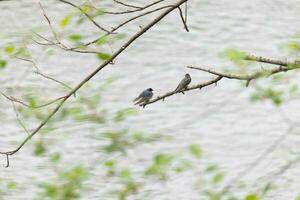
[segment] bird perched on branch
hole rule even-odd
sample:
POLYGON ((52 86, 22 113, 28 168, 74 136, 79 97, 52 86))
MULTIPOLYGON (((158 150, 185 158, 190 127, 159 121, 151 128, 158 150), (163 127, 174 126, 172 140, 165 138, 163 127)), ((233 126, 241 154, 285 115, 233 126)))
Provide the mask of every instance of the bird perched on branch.
POLYGON ((151 88, 147 88, 149 89, 144 90, 138 97, 133 100, 136 103, 133 105, 140 105, 140 106, 145 103, 150 102, 148 101, 152 98, 153 94, 153 91, 152 93, 153 89, 151 88))
POLYGON ((188 86, 191 82, 191 77, 188 73, 186 74, 185 75, 185 76, 178 85, 176 89, 175 88, 175 92, 182 92, 183 94, 185 93, 181 90, 183 90, 187 89, 188 86))

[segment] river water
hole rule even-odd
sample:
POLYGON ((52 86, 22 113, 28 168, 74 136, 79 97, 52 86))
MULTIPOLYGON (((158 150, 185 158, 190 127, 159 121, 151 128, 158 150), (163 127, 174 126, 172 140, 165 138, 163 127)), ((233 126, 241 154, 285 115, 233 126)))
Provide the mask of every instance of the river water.
MULTIPOLYGON (((91 81, 94 85, 102 84, 107 78, 115 77, 115 81, 109 89, 103 93, 103 106, 113 111, 132 106, 132 100, 142 89, 153 87, 155 95, 170 91, 187 72, 191 74, 194 83, 210 80, 212 76, 199 71, 187 69, 188 65, 206 66, 218 70, 231 67, 232 63, 219 58, 218 54, 228 48, 236 48, 253 54, 272 58, 285 59, 290 57, 289 53, 281 48, 287 41, 293 40, 299 29, 300 0, 294 0, 239 0, 221 0, 217 1, 197 0, 190 0, 188 21, 190 32, 185 32, 177 12, 171 14, 140 38, 126 51, 116 59, 116 63, 104 69, 91 81)), ((230 182, 239 172, 243 171, 289 128, 286 118, 295 121, 300 118, 298 100, 289 101, 279 108, 268 101, 253 103, 248 100, 253 89, 241 87, 239 82, 232 80, 222 80, 217 87, 212 86, 204 89, 189 92, 185 95, 179 94, 147 106, 145 109, 139 108, 139 115, 126 120, 121 126, 153 133, 158 133, 172 137, 172 139, 142 146, 130 151, 126 160, 130 163, 150 163, 152 155, 159 151, 176 153, 192 143, 199 143, 205 152, 208 162, 217 163, 225 173, 225 182, 230 182)), ((73 123, 63 121, 47 138, 51 146, 51 151, 63 153, 65 162, 60 167, 65 169, 69 165, 99 163, 104 160, 98 150, 98 142, 91 138, 89 132, 92 125, 83 122, 73 123)), ((37 183, 50 180, 54 175, 51 164, 47 163, 47 156, 38 159, 32 153, 32 145, 26 145, 19 153, 11 157, 11 167, 0 169, 0 180, 14 180, 19 187, 13 192, 7 192, 3 199, 33 199, 37 191, 37 183)), ((32 29, 41 28, 45 34, 49 31, 37 2, 32 0, 0 2, 1 45, 17 41, 32 29)), ((58 51, 49 59, 38 45, 29 45, 42 71, 73 86, 93 70, 100 63, 94 56, 58 51)), ((246 192, 255 192, 257 188, 263 187, 259 180, 279 171, 290 160, 297 156, 300 141, 296 124, 293 130, 274 151, 264 158, 262 162, 241 180, 250 184, 246 192)), ((15 60, 8 63, 7 68, 1 71, 1 89, 14 88, 12 93, 18 96, 23 87, 35 87, 36 95, 53 97, 61 94, 57 88, 57 84, 45 80, 32 73, 30 64, 15 60)), ((155 195, 149 199, 199 199, 199 190, 194 189, 195 175, 187 173, 183 176, 175 176, 166 184, 155 183, 152 187, 155 195)), ((11 104, 2 98, 1 103, 1 137, 0 144, 1 150, 15 147, 26 135, 17 124, 11 104)), ((274 180, 278 187, 270 192, 265 199, 280 200, 294 199, 300 191, 299 170, 294 166, 274 180)), ((89 189, 82 194, 82 199, 114 199, 109 196, 104 196, 110 185, 97 180, 103 172, 93 169, 91 179, 85 183, 89 189)), ((73 11, 70 7, 50 0, 41 0, 48 15, 56 26, 65 14, 73 11)), ((121 31, 128 33, 139 30, 138 25, 146 25, 155 16, 151 15, 131 24, 121 31)), ((94 26, 87 22, 77 30, 92 36, 98 32, 94 26)), ((103 18, 101 23, 110 27, 112 22, 116 25, 122 17, 103 18)), ((103 1, 104 6, 110 6, 110 1, 103 1)), ((134 171, 142 170, 144 166, 135 167, 134 171)), ((138 195, 128 199, 144 199, 138 195)), ((29 127, 34 128, 36 123, 32 122, 29 127)))

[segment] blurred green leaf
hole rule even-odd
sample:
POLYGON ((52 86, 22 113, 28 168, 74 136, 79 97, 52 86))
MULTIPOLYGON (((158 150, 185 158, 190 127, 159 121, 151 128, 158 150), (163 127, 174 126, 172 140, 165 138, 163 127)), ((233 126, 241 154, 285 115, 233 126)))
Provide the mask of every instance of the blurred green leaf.
POLYGON ((235 49, 226 49, 226 50, 218 55, 222 58, 229 59, 233 61, 239 61, 244 60, 247 56, 247 54, 245 52, 239 51, 235 49))
POLYGON ((48 48, 47 51, 47 55, 50 56, 54 55, 55 53, 55 49, 51 48, 48 48))
POLYGON ((180 162, 176 165, 175 170, 177 173, 180 173, 189 169, 192 169, 193 166, 191 161, 185 160, 186 159, 182 159, 178 161, 180 162))
POLYGON ((261 88, 257 90, 253 95, 252 93, 251 99, 252 101, 256 101, 260 100, 269 99, 277 106, 281 105, 283 101, 283 97, 284 93, 282 90, 276 89, 269 87, 267 88, 261 88))
POLYGON ((106 167, 112 168, 115 167, 115 163, 116 165, 115 161, 112 160, 104 162, 103 166, 104 165, 106 167))
POLYGON ((111 55, 107 53, 97 53, 97 57, 98 59, 106 61, 107 60, 111 59, 111 55))
POLYGON ((78 41, 82 40, 83 36, 82 38, 82 35, 78 34, 72 34, 68 36, 68 39, 73 42, 80 42, 78 41))
POLYGON ((7 188, 8 189, 16 189, 17 187, 17 183, 12 181, 10 181, 9 183, 8 181, 7 188))
POLYGON ((144 173, 147 176, 154 175, 158 176, 161 180, 165 180, 167 179, 167 175, 168 171, 170 168, 171 163, 174 158, 173 156, 166 154, 160 153, 156 155, 155 155, 153 160, 154 160, 153 164, 148 167, 144 173))
POLYGON ((131 173, 129 169, 125 168, 123 168, 120 172, 120 177, 123 179, 129 179, 131 175, 131 173))
POLYGON ((110 37, 108 36, 102 36, 104 37, 100 37, 97 41, 96 44, 100 46, 105 44, 109 42, 110 37))
POLYGON ((61 158, 61 157, 60 153, 53 153, 50 157, 50 161, 54 163, 58 162, 61 158))
POLYGON ((116 112, 114 118, 113 116, 113 121, 115 122, 119 122, 123 121, 127 118, 131 116, 133 116, 137 114, 137 110, 134 108, 127 108, 116 112))
POLYGON ((22 47, 18 48, 16 49, 18 50, 16 50, 14 55, 18 57, 29 59, 33 57, 32 56, 30 52, 26 49, 22 47))
POLYGON ((37 141, 35 144, 34 149, 34 153, 36 156, 40 156, 46 153, 46 148, 43 142, 41 141, 37 141))
POLYGON ((202 155, 202 151, 200 145, 196 144, 193 144, 189 145, 189 150, 192 155, 198 158, 200 158, 202 155))
POLYGON ((292 51, 300 51, 300 45, 297 41, 293 41, 289 43, 288 42, 287 48, 291 50, 292 51))
POLYGON ((291 95, 295 95, 299 90, 299 89, 297 84, 294 84, 290 86, 289 90, 289 94, 291 95))
POLYGON ((96 44, 100 46, 108 43, 112 43, 117 41, 120 40, 124 40, 122 39, 126 38, 126 34, 124 34, 120 33, 120 34, 109 35, 100 37, 97 41, 96 44))
POLYGON ((7 63, 5 60, 0 59, 0 69, 2 69, 6 67, 7 63))
POLYGON ((220 172, 221 173, 217 173, 217 174, 213 176, 212 181, 213 184, 219 184, 221 181, 222 183, 222 181, 224 177, 224 173, 220 172))
POLYGON ((4 50, 6 53, 10 55, 14 53, 16 49, 17 48, 13 45, 9 45, 5 47, 4 50))
POLYGON ((61 20, 59 24, 61 28, 64 28, 69 25, 73 17, 72 15, 68 15, 66 16, 61 20))
POLYGON ((211 164, 206 168, 206 172, 207 172, 211 173, 216 171, 217 169, 218 171, 218 166, 215 164, 211 164))
POLYGON ((159 153, 161 154, 157 154, 154 158, 155 164, 158 165, 167 165, 172 161, 173 157, 173 156, 167 154, 159 153))
POLYGON ((250 194, 246 196, 245 199, 246 200, 260 200, 260 198, 255 194, 250 194))
POLYGON ((136 182, 132 181, 127 181, 129 182, 126 182, 124 186, 118 191, 117 190, 118 199, 121 200, 126 200, 129 195, 134 193, 137 192, 138 188, 138 184, 136 182))

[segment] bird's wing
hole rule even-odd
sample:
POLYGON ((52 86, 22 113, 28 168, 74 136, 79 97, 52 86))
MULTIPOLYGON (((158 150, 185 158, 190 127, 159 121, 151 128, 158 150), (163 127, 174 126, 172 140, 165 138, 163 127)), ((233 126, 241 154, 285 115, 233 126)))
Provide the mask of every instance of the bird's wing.
POLYGON ((145 97, 142 97, 141 99, 137 101, 134 105, 137 105, 145 101, 145 97))
POLYGON ((186 78, 182 79, 175 90, 175 91, 179 91, 184 88, 186 80, 186 78))
POLYGON ((152 97, 152 95, 144 97, 143 97, 138 101, 134 104, 136 105, 148 102, 152 97))
POLYGON ((138 100, 144 96, 144 90, 143 92, 139 94, 140 95, 133 100, 133 101, 137 101, 138 100))

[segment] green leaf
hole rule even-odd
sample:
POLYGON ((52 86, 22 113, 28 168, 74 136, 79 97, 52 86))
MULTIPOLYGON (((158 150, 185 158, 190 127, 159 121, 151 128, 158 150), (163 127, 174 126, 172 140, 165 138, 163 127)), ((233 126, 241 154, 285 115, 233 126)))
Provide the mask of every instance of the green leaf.
POLYGON ((61 23, 59 23, 61 28, 66 28, 64 27, 68 26, 71 21, 73 17, 74 16, 68 15, 64 17, 60 22, 61 23))
POLYGON ((298 195, 295 200, 300 200, 300 195, 298 195))
POLYGON ((97 56, 98 59, 106 61, 107 60, 111 59, 111 55, 107 53, 98 53, 97 56))
POLYGON ((243 60, 247 57, 247 54, 244 52, 233 49, 226 49, 224 52, 220 53, 220 57, 223 58, 229 59, 234 61, 238 61, 243 60))
POLYGON ((259 200, 261 199, 257 196, 259 195, 254 194, 250 194, 246 196, 245 199, 246 200, 259 200))
POLYGON ((17 183, 12 181, 7 184, 7 189, 15 189, 17 187, 17 183))
POLYGON ((172 161, 173 157, 171 155, 165 154, 157 154, 154 158, 156 166, 157 165, 166 165, 170 163, 172 161))
POLYGON ((106 161, 103 165, 106 167, 111 168, 115 167, 115 161, 111 160, 113 161, 106 161))
POLYGON ((113 119, 114 122, 119 122, 124 121, 127 117, 136 115, 137 114, 137 110, 134 108, 128 108, 121 110, 116 113, 113 119))
POLYGON ((85 13, 88 13, 91 9, 92 8, 91 5, 87 4, 83 4, 85 5, 80 6, 81 11, 85 13))
POLYGON ((83 37, 79 34, 72 34, 68 36, 68 39, 73 42, 80 42, 78 41, 82 40, 83 37))
POLYGON ((290 42, 287 46, 290 50, 295 51, 299 51, 300 49, 300 44, 298 42, 294 41, 290 42))
POLYGON ((58 162, 61 158, 61 157, 60 153, 53 153, 50 158, 50 161, 54 163, 58 162))
POLYGON ((14 45, 9 45, 5 47, 4 50, 6 53, 10 55, 14 53, 16 48, 15 47, 14 45))
POLYGON ((35 143, 35 146, 34 153, 36 156, 40 156, 44 154, 46 151, 46 147, 45 147, 43 142, 41 141, 39 141, 35 143))
POLYGON ((122 169, 120 173, 120 177, 124 179, 129 179, 131 175, 131 173, 129 169, 125 168, 123 169, 122 169))
POLYGON ((212 181, 214 184, 218 184, 222 181, 224 177, 224 173, 221 172, 213 176, 212 181))
POLYGON ((179 173, 180 173, 187 170, 192 168, 193 167, 192 163, 188 160, 180 160, 175 169, 176 172, 179 173))
POLYGON ((202 151, 200 145, 196 144, 193 144, 189 145, 189 150, 192 155, 198 158, 200 158, 202 155, 202 151))
POLYGON ((100 46, 105 44, 109 42, 110 37, 108 36, 105 36, 101 37, 97 40, 96 45, 99 45, 100 46))
POLYGON ((217 170, 218 170, 218 166, 214 164, 209 165, 206 169, 206 172, 212 173, 213 172, 217 170))
POLYGON ((2 69, 6 67, 7 63, 5 60, 1 60, 0 58, 0 69, 2 69))
POLYGON ((16 56, 29 59, 32 57, 30 52, 24 48, 20 47, 22 48, 18 48, 15 53, 16 56))
POLYGON ((121 40, 126 38, 128 36, 124 33, 122 33, 114 35, 114 39, 117 40, 121 40))
POLYGON ((47 51, 47 55, 50 56, 54 55, 55 53, 55 49, 51 48, 48 48, 47 51))
POLYGON ((295 95, 298 91, 299 89, 297 84, 294 84, 290 86, 289 90, 289 94, 291 95, 295 95))

